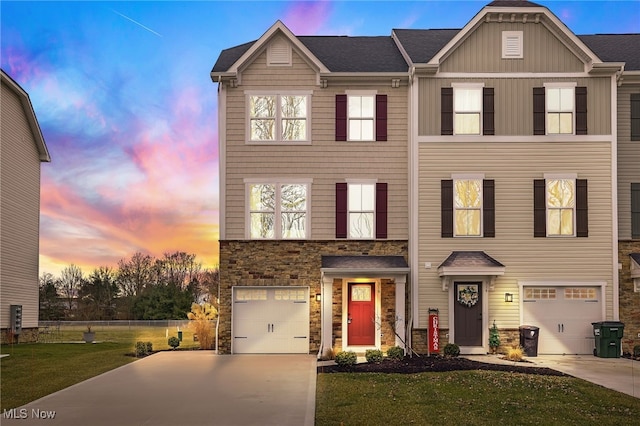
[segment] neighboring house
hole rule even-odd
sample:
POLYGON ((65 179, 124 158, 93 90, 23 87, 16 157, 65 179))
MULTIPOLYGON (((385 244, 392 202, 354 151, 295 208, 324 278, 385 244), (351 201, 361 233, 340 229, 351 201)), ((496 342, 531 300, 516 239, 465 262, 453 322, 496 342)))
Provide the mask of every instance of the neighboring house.
POLYGON ((638 332, 638 294, 618 281, 618 232, 637 241, 624 243, 629 280, 640 281, 637 234, 632 234, 638 221, 638 144, 633 142, 640 119, 637 106, 639 44, 636 35, 576 36, 546 8, 527 1, 495 1, 486 6, 461 30, 393 30, 391 37, 296 37, 279 21, 258 40, 223 51, 210 73, 219 90, 219 120, 221 213, 220 260, 221 288, 219 342, 220 352, 329 352, 409 345, 418 352, 427 352, 428 310, 439 310, 440 343, 456 342, 464 353, 487 353, 489 328, 494 321, 501 331, 503 345, 517 344, 521 324, 540 327, 539 353, 593 353, 593 321, 633 318, 625 336, 638 332))
POLYGON ((40 202, 40 163, 51 161, 50 157, 28 94, 5 71, 1 71, 1 122, 0 145, 1 149, 0 186, 1 209, 0 220, 1 233, 0 288, 0 324, 3 344, 12 340, 21 342, 36 341, 38 336, 39 280, 39 224, 40 202), (13 335, 11 321, 12 306, 21 306, 22 328, 19 335, 13 335))

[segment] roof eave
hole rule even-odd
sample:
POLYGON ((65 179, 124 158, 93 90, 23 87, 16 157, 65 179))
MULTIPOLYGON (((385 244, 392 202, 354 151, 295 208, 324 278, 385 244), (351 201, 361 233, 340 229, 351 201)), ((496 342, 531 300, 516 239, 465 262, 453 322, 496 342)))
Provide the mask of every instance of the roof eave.
POLYGON ((39 155, 39 160, 42 162, 51 162, 51 158, 47 147, 33 107, 28 94, 24 89, 7 74, 3 70, 1 73, 2 79, 2 83, 7 85, 18 95, 37 146, 39 155))

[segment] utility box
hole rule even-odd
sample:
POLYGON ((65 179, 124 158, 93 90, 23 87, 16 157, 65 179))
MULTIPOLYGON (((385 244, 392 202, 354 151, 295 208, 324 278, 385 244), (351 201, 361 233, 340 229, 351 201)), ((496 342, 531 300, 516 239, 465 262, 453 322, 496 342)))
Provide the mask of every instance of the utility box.
POLYGON ((595 344, 594 355, 603 358, 619 358, 621 354, 621 341, 624 331, 624 324, 617 321, 602 321, 592 323, 595 340, 595 344))
POLYGON ((21 334, 22 324, 22 305, 10 305, 10 318, 11 332, 15 335, 21 334))

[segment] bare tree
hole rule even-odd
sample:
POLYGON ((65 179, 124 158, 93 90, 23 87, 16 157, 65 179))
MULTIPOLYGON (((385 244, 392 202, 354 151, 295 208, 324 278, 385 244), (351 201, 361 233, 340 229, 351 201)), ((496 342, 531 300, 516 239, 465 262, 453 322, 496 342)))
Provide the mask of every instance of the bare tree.
POLYGON ((129 260, 121 259, 118 263, 117 281, 120 291, 123 296, 135 296, 140 294, 146 286, 152 285, 154 281, 154 259, 149 255, 137 252, 129 260))
POLYGON ((65 308, 67 312, 67 316, 72 316, 72 312, 77 306, 77 299, 79 290, 84 280, 82 270, 77 266, 72 264, 62 270, 60 279, 58 281, 58 289, 66 304, 65 308))
POLYGON ((202 268, 202 264, 196 261, 196 255, 177 251, 173 253, 165 253, 163 259, 156 262, 161 270, 162 283, 175 285, 182 289, 184 289, 190 285, 195 281, 197 282, 197 278, 202 268))

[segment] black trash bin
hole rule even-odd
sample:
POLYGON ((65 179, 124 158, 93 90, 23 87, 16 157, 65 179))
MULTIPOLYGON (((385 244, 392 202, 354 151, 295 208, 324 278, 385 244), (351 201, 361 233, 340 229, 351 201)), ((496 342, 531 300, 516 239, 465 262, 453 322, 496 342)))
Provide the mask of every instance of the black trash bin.
POLYGON ((537 357, 538 347, 539 327, 528 325, 524 325, 519 327, 520 337, 520 345, 523 349, 526 355, 530 357, 537 357))
POLYGON ((623 336, 624 328, 624 324, 617 321, 603 321, 592 323, 595 340, 595 344, 594 355, 603 358, 619 358, 621 353, 621 340, 623 336))

